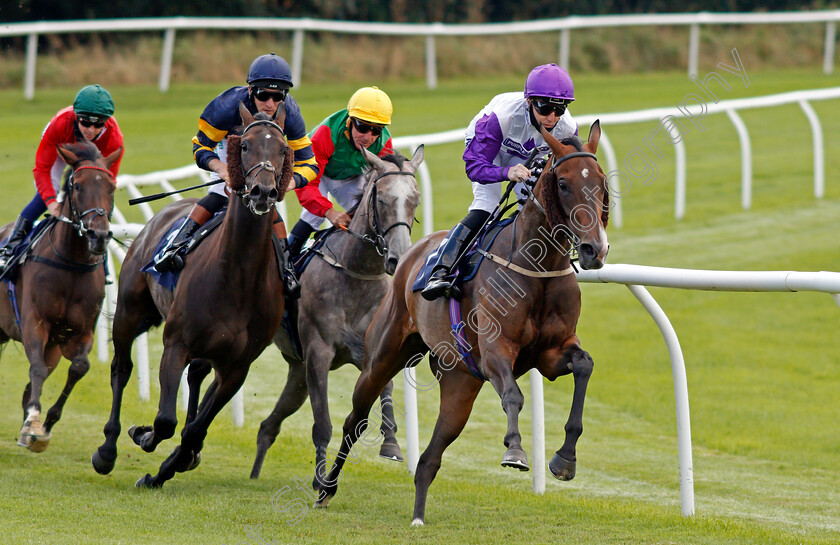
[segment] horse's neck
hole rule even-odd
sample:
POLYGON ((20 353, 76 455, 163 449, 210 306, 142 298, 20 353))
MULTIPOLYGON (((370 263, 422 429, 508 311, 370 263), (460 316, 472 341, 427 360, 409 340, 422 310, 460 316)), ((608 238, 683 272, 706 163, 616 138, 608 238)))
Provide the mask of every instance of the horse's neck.
POLYGON ((236 264, 235 266, 224 268, 228 274, 235 277, 251 276, 264 277, 269 269, 270 262, 274 260, 274 250, 266 251, 267 241, 270 241, 272 230, 273 212, 258 216, 250 212, 238 196, 232 195, 229 200, 229 204, 225 219, 220 227, 219 248, 220 261, 236 264))
MULTIPOLYGON (((334 247, 329 247, 335 254, 342 265, 356 272, 363 274, 378 274, 384 272, 385 262, 385 257, 378 254, 374 245, 349 234, 345 233, 334 247)), ((369 196, 366 192, 350 223, 349 228, 353 232, 376 240, 376 234, 371 226, 370 215, 373 211, 368 208, 370 201, 369 196)))
MULTIPOLYGON (((83 263, 91 259, 91 255, 87 239, 79 234, 76 228, 70 224, 59 220, 52 228, 53 233, 47 233, 53 250, 59 253, 61 257, 78 262, 83 263)), ((69 210, 66 206, 61 213, 64 217, 68 217, 69 210)))
POLYGON ((513 262, 532 270, 538 265, 540 271, 553 271, 565 269, 570 266, 570 256, 571 242, 566 235, 566 231, 561 228, 553 230, 544 212, 529 199, 520 212, 515 222, 513 262))

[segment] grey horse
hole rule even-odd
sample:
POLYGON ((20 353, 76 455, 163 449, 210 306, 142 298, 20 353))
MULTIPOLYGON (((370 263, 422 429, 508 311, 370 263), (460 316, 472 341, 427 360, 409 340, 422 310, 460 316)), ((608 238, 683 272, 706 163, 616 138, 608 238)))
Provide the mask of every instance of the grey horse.
MULTIPOLYGON (((277 437, 283 420, 298 410, 309 393, 314 419, 312 436, 316 451, 316 476, 325 474, 327 447, 332 434, 327 395, 328 372, 350 362, 360 369, 362 362, 351 355, 351 339, 363 336, 391 283, 390 275, 396 268, 398 260, 411 244, 410 232, 420 198, 415 172, 424 159, 423 146, 419 146, 410 160, 398 154, 382 158, 364 150, 364 155, 373 168, 369 171, 364 193, 347 231, 334 233, 314 257, 301 277, 301 296, 298 302, 297 319, 303 358, 299 358, 286 330, 282 327, 273 339, 289 364, 286 384, 271 414, 261 423, 257 440, 257 453, 250 478, 258 478, 267 452, 277 437)), ((381 394, 383 443, 380 448, 380 456, 402 462, 402 456, 395 436, 396 425, 391 397, 394 384, 390 381, 381 394)))

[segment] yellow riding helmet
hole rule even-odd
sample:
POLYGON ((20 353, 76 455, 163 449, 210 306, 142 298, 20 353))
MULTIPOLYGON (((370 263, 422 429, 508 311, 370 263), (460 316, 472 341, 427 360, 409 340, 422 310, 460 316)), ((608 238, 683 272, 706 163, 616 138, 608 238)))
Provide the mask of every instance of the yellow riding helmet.
POLYGON ((356 118, 371 123, 386 125, 390 124, 393 111, 391 100, 386 93, 374 86, 375 87, 364 87, 356 91, 351 97, 348 103, 347 109, 350 117, 356 118))

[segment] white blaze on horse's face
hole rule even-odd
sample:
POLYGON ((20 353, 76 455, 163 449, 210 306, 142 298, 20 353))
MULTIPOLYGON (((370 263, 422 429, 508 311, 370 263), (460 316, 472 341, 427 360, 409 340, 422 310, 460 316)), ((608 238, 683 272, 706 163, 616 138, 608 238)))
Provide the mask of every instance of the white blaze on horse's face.
POLYGON ((581 173, 584 178, 588 178, 589 174, 589 170, 585 168, 584 168, 581 173))

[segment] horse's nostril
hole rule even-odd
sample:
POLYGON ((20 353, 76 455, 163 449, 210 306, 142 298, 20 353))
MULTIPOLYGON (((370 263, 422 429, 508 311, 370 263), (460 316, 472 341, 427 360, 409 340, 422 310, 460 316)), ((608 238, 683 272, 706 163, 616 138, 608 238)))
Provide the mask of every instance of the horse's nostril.
POLYGON ((268 195, 268 199, 276 201, 279 197, 279 192, 276 188, 272 188, 269 192, 268 195))
POLYGON ((250 189, 249 194, 250 197, 255 199, 260 197, 262 192, 259 185, 255 185, 250 189))
POLYGON ((597 254, 592 245, 588 244, 582 244, 580 247, 580 253, 584 256, 588 258, 594 258, 597 254))

